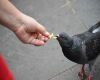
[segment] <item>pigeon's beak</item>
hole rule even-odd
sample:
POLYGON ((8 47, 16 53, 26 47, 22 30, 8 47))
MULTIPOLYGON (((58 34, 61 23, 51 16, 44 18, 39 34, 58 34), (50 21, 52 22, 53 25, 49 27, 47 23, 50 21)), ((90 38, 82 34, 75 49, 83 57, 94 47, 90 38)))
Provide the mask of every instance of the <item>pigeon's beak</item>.
POLYGON ((60 37, 59 34, 55 37, 58 37, 56 38, 58 41, 60 37))
POLYGON ((59 37, 59 33, 58 35, 55 36, 58 37, 59 37))

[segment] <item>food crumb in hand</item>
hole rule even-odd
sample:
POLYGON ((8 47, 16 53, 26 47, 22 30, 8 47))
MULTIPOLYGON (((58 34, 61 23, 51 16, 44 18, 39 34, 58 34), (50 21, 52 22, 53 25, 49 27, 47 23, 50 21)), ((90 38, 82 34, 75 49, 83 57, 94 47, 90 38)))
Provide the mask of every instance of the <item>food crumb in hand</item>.
POLYGON ((49 37, 49 39, 56 39, 57 37, 53 35, 55 34, 52 33, 49 37))

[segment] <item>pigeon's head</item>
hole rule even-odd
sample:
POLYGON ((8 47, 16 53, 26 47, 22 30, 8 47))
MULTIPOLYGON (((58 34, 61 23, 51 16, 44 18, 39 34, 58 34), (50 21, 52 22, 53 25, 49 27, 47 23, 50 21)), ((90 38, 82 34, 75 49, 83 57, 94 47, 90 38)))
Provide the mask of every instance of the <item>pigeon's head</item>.
POLYGON ((64 32, 60 33, 57 37, 57 39, 59 43, 61 46, 62 47, 71 47, 73 42, 72 38, 64 32))

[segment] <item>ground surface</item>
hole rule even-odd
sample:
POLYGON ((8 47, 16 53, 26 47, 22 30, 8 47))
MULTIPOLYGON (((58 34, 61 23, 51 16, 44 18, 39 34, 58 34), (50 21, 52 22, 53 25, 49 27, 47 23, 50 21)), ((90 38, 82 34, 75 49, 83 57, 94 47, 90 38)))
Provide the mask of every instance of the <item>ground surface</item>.
MULTIPOLYGON (((0 50, 3 54, 8 64, 16 79, 17 80, 79 80, 77 76, 77 71, 78 73, 79 69, 80 66, 66 59, 63 55, 60 47, 57 41, 56 40, 52 40, 48 41, 46 45, 41 47, 35 47, 32 45, 28 45, 21 43, 13 33, 7 29, 1 26, 0 27, 0 50)), ((56 34, 66 31, 69 35, 72 35, 83 32, 89 28, 90 26, 94 24, 100 20, 100 0, 12 0, 12 3, 16 5, 16 7, 26 14, 31 16, 35 18, 35 19, 46 27, 49 32, 56 34)))

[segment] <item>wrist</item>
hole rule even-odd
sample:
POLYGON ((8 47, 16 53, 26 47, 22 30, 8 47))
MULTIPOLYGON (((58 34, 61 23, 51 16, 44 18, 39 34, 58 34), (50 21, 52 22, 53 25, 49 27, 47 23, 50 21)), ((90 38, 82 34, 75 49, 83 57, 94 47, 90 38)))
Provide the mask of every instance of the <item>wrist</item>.
POLYGON ((12 17, 11 26, 10 24, 8 28, 14 32, 17 32, 15 31, 23 25, 23 18, 24 14, 20 12, 21 13, 18 13, 12 17))
POLYGON ((21 25, 22 25, 21 19, 23 15, 23 13, 22 13, 10 2, 5 0, 1 0, 0 3, 0 24, 1 24, 13 31, 14 31, 21 25), (7 6, 4 6, 5 5, 7 6))
POLYGON ((1 17, 0 15, 0 23, 12 31, 15 32, 17 29, 18 28, 22 25, 22 19, 23 13, 19 12, 14 14, 5 13, 4 11, 4 15, 3 13, 1 17))

